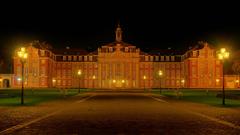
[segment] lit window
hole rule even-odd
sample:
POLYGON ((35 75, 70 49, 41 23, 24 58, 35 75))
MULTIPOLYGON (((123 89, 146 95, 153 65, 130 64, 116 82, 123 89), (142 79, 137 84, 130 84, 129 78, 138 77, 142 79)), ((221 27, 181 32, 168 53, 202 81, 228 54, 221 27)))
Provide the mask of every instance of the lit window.
POLYGON ((71 61, 72 60, 72 56, 68 56, 68 61, 71 61))
POLYGON ((45 64, 46 60, 41 60, 41 64, 45 64))
POLYGON ((73 60, 76 61, 77 61, 77 56, 73 56, 73 60))
POLYGON ((166 61, 169 61, 169 56, 166 56, 166 61))
POLYGON ((45 51, 43 50, 41 50, 41 54, 39 55, 44 56, 45 56, 45 51))
POLYGON ((87 61, 87 56, 84 56, 84 61, 87 61))
POLYGON ((125 47, 125 52, 128 52, 128 47, 125 47))
POLYGON ((79 56, 79 61, 82 61, 82 56, 79 56))
POLYGON ((149 59, 149 57, 147 56, 145 56, 145 61, 148 61, 149 59))
POLYGON ((164 56, 161 56, 161 61, 164 61, 164 56))
POLYGON ((89 56, 89 61, 92 61, 92 56, 89 56))
POLYGON ((150 61, 153 61, 153 56, 150 56, 150 61))
POLYGON ((63 61, 67 60, 66 59, 66 56, 63 56, 63 61))

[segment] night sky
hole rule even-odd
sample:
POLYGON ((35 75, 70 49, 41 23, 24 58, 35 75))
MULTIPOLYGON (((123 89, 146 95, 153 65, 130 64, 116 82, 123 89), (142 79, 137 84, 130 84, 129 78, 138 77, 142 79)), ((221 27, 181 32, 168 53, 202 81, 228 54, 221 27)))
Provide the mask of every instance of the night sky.
POLYGON ((119 20, 123 30, 123 40, 139 47, 144 51, 148 51, 156 48, 165 49, 169 47, 176 49, 183 49, 187 48, 200 40, 208 41, 216 46, 228 45, 234 48, 240 49, 238 46, 240 42, 240 17, 239 4, 230 2, 213 2, 195 1, 191 3, 187 2, 149 2, 126 2, 122 1, 108 2, 98 2, 94 1, 86 3, 76 2, 73 3, 69 2, 19 2, 10 2, 1 4, 0 13, 0 38, 1 54, 6 56, 12 53, 13 49, 25 42, 33 40, 47 41, 55 47, 62 48, 68 46, 72 48, 82 48, 90 50, 94 50, 105 43, 114 41, 114 31, 119 20))

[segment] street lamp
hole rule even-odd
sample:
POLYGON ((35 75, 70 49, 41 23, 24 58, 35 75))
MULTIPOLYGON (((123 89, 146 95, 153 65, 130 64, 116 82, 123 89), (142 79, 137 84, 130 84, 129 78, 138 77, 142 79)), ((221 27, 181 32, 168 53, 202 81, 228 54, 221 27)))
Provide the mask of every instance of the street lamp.
POLYGON ((159 85, 160 95, 161 93, 161 76, 163 75, 162 70, 159 70, 158 74, 159 76, 159 85))
POLYGON ((56 79, 52 79, 52 84, 53 86, 51 87, 55 87, 56 81, 56 79))
POLYGON ((20 48, 21 49, 17 52, 18 54, 19 59, 20 57, 20 61, 22 65, 22 79, 21 77, 22 83, 21 98, 21 103, 23 106, 24 102, 24 65, 26 62, 27 57, 28 55, 25 48, 24 47, 20 48))
POLYGON ((94 89, 94 84, 96 77, 97 76, 93 75, 93 87, 94 89))
POLYGON ((145 75, 143 76, 144 82, 144 92, 146 88, 145 89, 145 84, 146 76, 145 75))
POLYGON ((238 89, 239 85, 239 80, 235 80, 236 86, 238 89))
POLYGON ((113 82, 113 87, 116 88, 116 83, 115 85, 116 81, 115 79, 111 82, 113 82))
POLYGON ((219 81, 221 80, 217 79, 216 80, 216 86, 218 86, 219 85, 219 81))
POLYGON ((183 78, 181 81, 182 85, 182 87, 184 87, 185 81, 183 78))
POLYGON ((78 70, 77 74, 79 79, 78 84, 79 84, 79 88, 78 93, 80 93, 80 77, 82 73, 81 70, 78 70))
POLYGON ((222 73, 223 77, 222 82, 222 95, 223 93, 222 98, 222 105, 225 105, 225 95, 224 82, 225 84, 224 75, 224 59, 230 58, 229 57, 229 52, 227 52, 225 48, 221 48, 219 52, 218 53, 218 59, 222 61, 222 73))

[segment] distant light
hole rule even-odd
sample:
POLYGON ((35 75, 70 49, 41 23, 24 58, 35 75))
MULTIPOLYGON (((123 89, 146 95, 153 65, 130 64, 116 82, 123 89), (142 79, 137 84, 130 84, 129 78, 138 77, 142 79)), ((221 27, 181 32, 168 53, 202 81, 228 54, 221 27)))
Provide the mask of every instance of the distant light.
POLYGON ((225 48, 221 48, 220 52, 221 50, 221 53, 225 53, 226 49, 225 48))
POLYGON ((162 74, 162 70, 159 70, 159 76, 162 76, 163 72, 162 74))
POLYGON ((21 49, 22 52, 25 52, 26 50, 23 46, 21 49))
POLYGON ((19 81, 23 80, 19 77, 19 78, 16 79, 19 81))
POLYGON ((122 80, 122 83, 125 83, 125 80, 122 80))
POLYGON ((220 80, 218 79, 216 79, 217 84, 220 80))
POLYGON ((183 79, 180 81, 183 83, 185 83, 185 80, 183 79))
POLYGON ((78 70, 78 73, 76 74, 81 75, 82 74, 81 70, 78 70))
POLYGON ((237 83, 239 83, 239 80, 234 81, 237 83))
POLYGON ((116 83, 116 80, 113 80, 113 83, 116 83))
POLYGON ((226 57, 226 59, 229 58, 230 53, 226 51, 226 49, 225 48, 221 48, 219 53, 218 54, 218 59, 221 60, 225 59, 226 57))

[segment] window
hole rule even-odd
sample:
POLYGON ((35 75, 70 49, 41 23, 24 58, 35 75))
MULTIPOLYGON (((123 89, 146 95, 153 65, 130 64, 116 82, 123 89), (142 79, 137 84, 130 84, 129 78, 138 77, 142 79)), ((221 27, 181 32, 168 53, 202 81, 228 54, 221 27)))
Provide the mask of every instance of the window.
POLYGON ((84 61, 87 61, 87 57, 89 56, 84 56, 84 61))
POLYGON ((169 61, 169 56, 166 56, 166 61, 169 61))
POLYGON ((171 61, 175 61, 175 56, 171 56, 171 61))
POLYGON ((159 61, 159 56, 155 56, 155 61, 159 61))
POLYGON ((72 60, 72 56, 68 56, 68 61, 71 61, 72 60))
POLYGON ((76 61, 77 61, 77 56, 73 56, 73 60, 76 61))
POLYGON ((82 61, 82 56, 79 56, 79 61, 82 61))
POLYGON ((196 76, 196 67, 192 67, 192 75, 195 76, 196 76))
POLYGON ((128 52, 128 47, 125 47, 125 52, 128 52))
POLYGON ((41 64, 45 64, 46 62, 46 60, 41 60, 41 64))
POLYGON ((45 56, 45 51, 43 50, 41 50, 40 53, 41 56, 45 56))
POLYGON ((167 62, 166 67, 167 68, 169 68, 169 64, 167 62))
POLYGON ((63 56, 63 61, 67 60, 66 59, 66 56, 63 56))
POLYGON ((150 56, 150 61, 153 61, 153 56, 150 56))
POLYGON ((161 61, 164 61, 164 56, 161 56, 161 61))
POLYGON ((92 56, 89 56, 89 61, 93 61, 92 56))
POLYGON ((113 52, 113 48, 111 46, 109 49, 110 52, 113 52))
POLYGON ((41 74, 42 75, 46 75, 46 68, 45 67, 41 67, 40 75, 41 74))
POLYGON ((145 61, 148 61, 149 59, 149 57, 147 56, 145 56, 145 61))
POLYGON ((196 51, 193 51, 193 57, 196 57, 197 55, 196 51))

